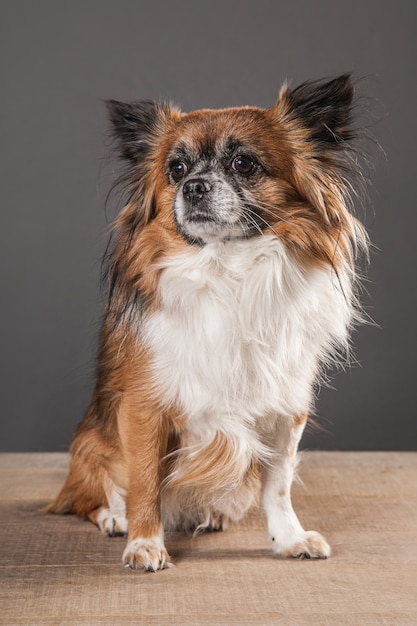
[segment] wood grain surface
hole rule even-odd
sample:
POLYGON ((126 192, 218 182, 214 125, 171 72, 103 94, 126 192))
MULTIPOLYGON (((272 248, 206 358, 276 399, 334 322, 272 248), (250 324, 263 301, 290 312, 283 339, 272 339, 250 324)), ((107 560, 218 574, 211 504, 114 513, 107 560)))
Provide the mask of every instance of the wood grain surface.
POLYGON ((57 491, 65 478, 68 459, 66 454, 0 454, 0 623, 7 625, 145 625, 224 626, 384 625, 405 626, 417 625, 417 453, 304 452, 299 474, 302 482, 293 485, 294 504, 303 526, 323 532, 332 546, 333 556, 327 561, 285 560, 271 556, 262 510, 254 509, 242 523, 228 527, 227 532, 207 534, 194 538, 178 533, 168 534, 167 545, 176 567, 154 574, 134 572, 123 567, 121 559, 125 538, 104 538, 92 524, 69 516, 46 516, 41 509, 57 491))

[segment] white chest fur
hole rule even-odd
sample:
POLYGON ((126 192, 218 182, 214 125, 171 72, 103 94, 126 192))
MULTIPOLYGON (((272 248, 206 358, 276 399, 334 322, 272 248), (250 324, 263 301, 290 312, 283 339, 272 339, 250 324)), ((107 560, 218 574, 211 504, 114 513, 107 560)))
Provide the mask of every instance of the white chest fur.
POLYGON ((153 355, 153 365, 156 384, 166 403, 180 406, 191 423, 199 424, 198 429, 224 429, 225 422, 253 423, 260 418, 270 415, 293 416, 309 410, 312 397, 312 383, 318 372, 319 364, 331 358, 338 347, 345 346, 352 315, 351 290, 347 273, 336 276, 332 269, 304 269, 274 236, 264 236, 249 240, 210 244, 198 249, 193 247, 186 254, 165 258, 159 287, 162 304, 160 311, 144 320, 143 336, 153 355))

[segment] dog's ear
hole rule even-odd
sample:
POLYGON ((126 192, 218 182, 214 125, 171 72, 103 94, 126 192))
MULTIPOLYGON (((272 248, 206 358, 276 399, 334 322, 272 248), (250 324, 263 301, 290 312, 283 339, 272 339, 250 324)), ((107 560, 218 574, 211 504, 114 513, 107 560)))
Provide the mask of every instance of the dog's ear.
POLYGON ((158 170, 156 163, 158 148, 161 140, 167 130, 180 116, 180 112, 172 106, 151 101, 141 101, 130 103, 124 103, 109 99, 106 104, 112 127, 112 132, 117 153, 126 163, 114 185, 113 189, 122 189, 125 209, 121 216, 128 224, 129 229, 132 224, 139 229, 151 220, 155 212, 155 187, 158 170))
POLYGON ((125 159, 131 162, 137 162, 147 155, 156 135, 160 119, 167 116, 167 107, 149 100, 130 103, 124 103, 109 99, 106 103, 110 121, 113 128, 113 134, 118 146, 120 156, 125 159))
POLYGON ((352 115, 352 106, 354 91, 352 77, 347 73, 328 81, 316 81, 306 82, 293 89, 284 86, 275 108, 288 118, 297 119, 308 132, 308 140, 312 141, 326 149, 343 148, 343 143, 350 140, 355 136, 351 127, 352 115))
POLYGON ((352 114, 354 90, 351 74, 344 74, 329 81, 306 82, 293 89, 284 84, 272 113, 274 118, 287 132, 288 140, 292 146, 293 182, 301 196, 323 216, 326 221, 338 225, 340 221, 340 206, 343 198, 349 196, 350 186, 348 180, 355 175, 349 172, 354 161, 351 156, 355 149, 351 142, 357 135, 352 125, 352 114))

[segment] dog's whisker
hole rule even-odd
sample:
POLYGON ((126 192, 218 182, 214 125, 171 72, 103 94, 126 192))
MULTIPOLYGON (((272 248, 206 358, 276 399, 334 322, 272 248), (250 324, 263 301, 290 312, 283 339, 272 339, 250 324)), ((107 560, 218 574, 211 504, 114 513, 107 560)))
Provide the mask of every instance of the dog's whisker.
MULTIPOLYGON (((263 236, 263 231, 257 220, 252 216, 252 214, 259 218, 262 221, 268 226, 269 226, 267 222, 258 216, 255 211, 252 211, 249 207, 245 207, 245 211, 244 211, 246 219, 252 224, 259 233, 263 236)), ((242 230, 244 230, 244 226, 243 223, 241 224, 242 230)))
MULTIPOLYGON (((292 219, 288 218, 284 218, 281 213, 277 208, 272 205, 268 205, 261 201, 251 202, 251 206, 261 212, 266 213, 269 217, 269 215, 273 217, 273 221, 278 223, 279 222, 290 223, 292 219), (275 211, 272 211, 269 207, 275 208, 275 211)), ((271 227, 270 223, 268 227, 271 227)))
POLYGON ((264 235, 264 233, 262 229, 259 225, 257 221, 258 220, 259 220, 264 224, 266 228, 270 229, 277 236, 279 235, 278 234, 270 223, 259 215, 259 213, 253 209, 249 207, 245 207, 245 212, 247 212, 247 216, 251 218, 252 222, 257 226, 259 231, 264 235), (252 217, 253 214, 256 217, 252 217))

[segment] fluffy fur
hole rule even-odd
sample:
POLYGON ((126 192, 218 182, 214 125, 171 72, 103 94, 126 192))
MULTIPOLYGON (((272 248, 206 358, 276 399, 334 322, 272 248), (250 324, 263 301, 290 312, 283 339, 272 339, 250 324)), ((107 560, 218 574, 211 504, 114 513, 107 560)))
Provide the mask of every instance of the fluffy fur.
POLYGON ((58 513, 69 512, 92 519, 106 535, 129 534, 123 560, 127 566, 155 571, 171 564, 164 543, 164 528, 223 529, 228 520, 239 520, 261 494, 274 551, 283 556, 326 558, 331 550, 321 534, 303 529, 293 510, 290 495, 298 444, 314 400, 314 385, 324 367, 348 347, 350 329, 359 317, 355 294, 355 260, 358 250, 366 250, 366 233, 348 209, 351 186, 349 175, 353 163, 351 118, 353 91, 351 77, 345 74, 329 82, 306 83, 293 90, 284 85, 275 107, 267 110, 249 107, 183 114, 173 107, 149 102, 124 104, 112 101, 107 104, 120 153, 127 166, 125 181, 127 201, 115 225, 108 265, 109 297, 102 334, 96 387, 89 409, 72 440, 70 477, 48 510, 58 513))

